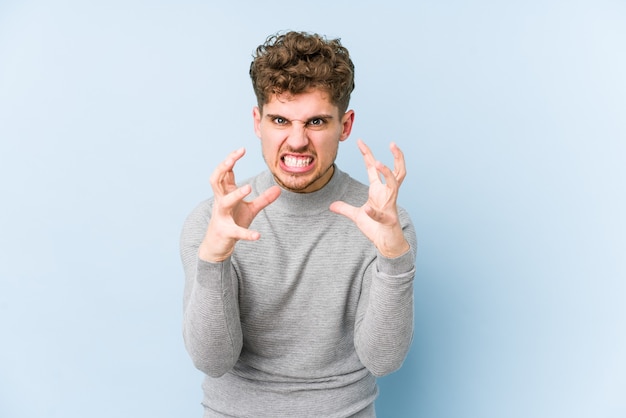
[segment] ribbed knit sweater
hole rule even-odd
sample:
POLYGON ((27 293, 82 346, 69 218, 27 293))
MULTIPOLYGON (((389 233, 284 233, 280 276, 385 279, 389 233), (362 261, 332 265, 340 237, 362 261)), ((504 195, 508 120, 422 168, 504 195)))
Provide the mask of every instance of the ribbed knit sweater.
MULTIPOLYGON (((349 218, 330 212, 329 207, 332 202, 340 200, 359 207, 367 200, 368 188, 336 168, 331 181, 323 188, 313 193, 301 194, 283 190, 279 198, 257 215, 250 228, 261 232, 259 241, 238 241, 232 255, 223 262, 215 263, 200 260, 197 254, 211 215, 212 199, 202 202, 186 219, 181 238, 181 253, 185 274, 183 335, 187 350, 195 366, 207 375, 203 384, 205 417, 374 417, 373 403, 378 391, 375 378, 395 371, 401 366, 411 343, 413 328, 413 285, 416 244, 415 232, 406 210, 398 209, 405 236, 411 248, 406 254, 393 259, 384 258, 349 218)), ((251 199, 276 184, 270 172, 266 171, 248 181, 252 188, 251 199)))

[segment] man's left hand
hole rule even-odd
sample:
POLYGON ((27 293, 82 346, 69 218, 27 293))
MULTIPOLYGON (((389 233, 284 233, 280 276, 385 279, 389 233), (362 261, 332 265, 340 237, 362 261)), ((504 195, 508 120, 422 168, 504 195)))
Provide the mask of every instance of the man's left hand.
POLYGON ((371 240, 381 254, 388 258, 395 258, 407 252, 410 247, 404 236, 399 220, 396 202, 400 186, 406 175, 404 156, 401 150, 395 143, 391 143, 390 147, 394 160, 394 167, 393 171, 382 163, 376 160, 368 146, 362 141, 358 139, 357 144, 363 156, 367 170, 369 182, 369 194, 367 202, 362 207, 356 207, 341 201, 333 202, 330 207, 331 211, 345 216, 353 221, 366 237, 371 240))

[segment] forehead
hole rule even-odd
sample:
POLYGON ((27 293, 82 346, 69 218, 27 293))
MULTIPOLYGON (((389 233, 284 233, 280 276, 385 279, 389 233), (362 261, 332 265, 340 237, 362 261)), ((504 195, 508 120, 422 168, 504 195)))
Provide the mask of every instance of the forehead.
POLYGON ((284 93, 271 95, 267 103, 263 104, 263 114, 279 115, 291 119, 303 120, 314 116, 327 115, 338 116, 338 107, 331 102, 329 94, 322 90, 317 89, 298 94, 284 93))

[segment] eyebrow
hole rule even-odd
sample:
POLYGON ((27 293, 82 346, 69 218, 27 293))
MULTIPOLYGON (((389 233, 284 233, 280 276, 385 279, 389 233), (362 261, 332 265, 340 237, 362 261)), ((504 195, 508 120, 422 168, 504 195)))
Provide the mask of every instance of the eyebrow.
MULTIPOLYGON (((316 119, 333 119, 333 116, 329 114, 319 114, 321 115, 316 115, 311 117, 304 121, 306 123, 316 119)), ((291 122, 292 121, 301 121, 297 119, 290 119, 284 116, 277 114, 266 114, 265 118, 272 119, 277 118, 281 118, 291 122)))

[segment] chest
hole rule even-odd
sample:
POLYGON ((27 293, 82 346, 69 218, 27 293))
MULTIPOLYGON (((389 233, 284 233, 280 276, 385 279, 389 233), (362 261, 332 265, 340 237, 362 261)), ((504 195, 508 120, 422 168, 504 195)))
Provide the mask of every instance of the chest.
POLYGON ((331 214, 303 217, 272 217, 267 214, 261 214, 250 227, 261 232, 261 239, 253 242, 238 242, 233 258, 239 281, 239 295, 242 314, 256 310, 259 315, 268 313, 273 315, 288 310, 292 316, 300 311, 340 311, 356 307, 366 272, 376 256, 372 245, 350 221, 338 215, 331 214))

